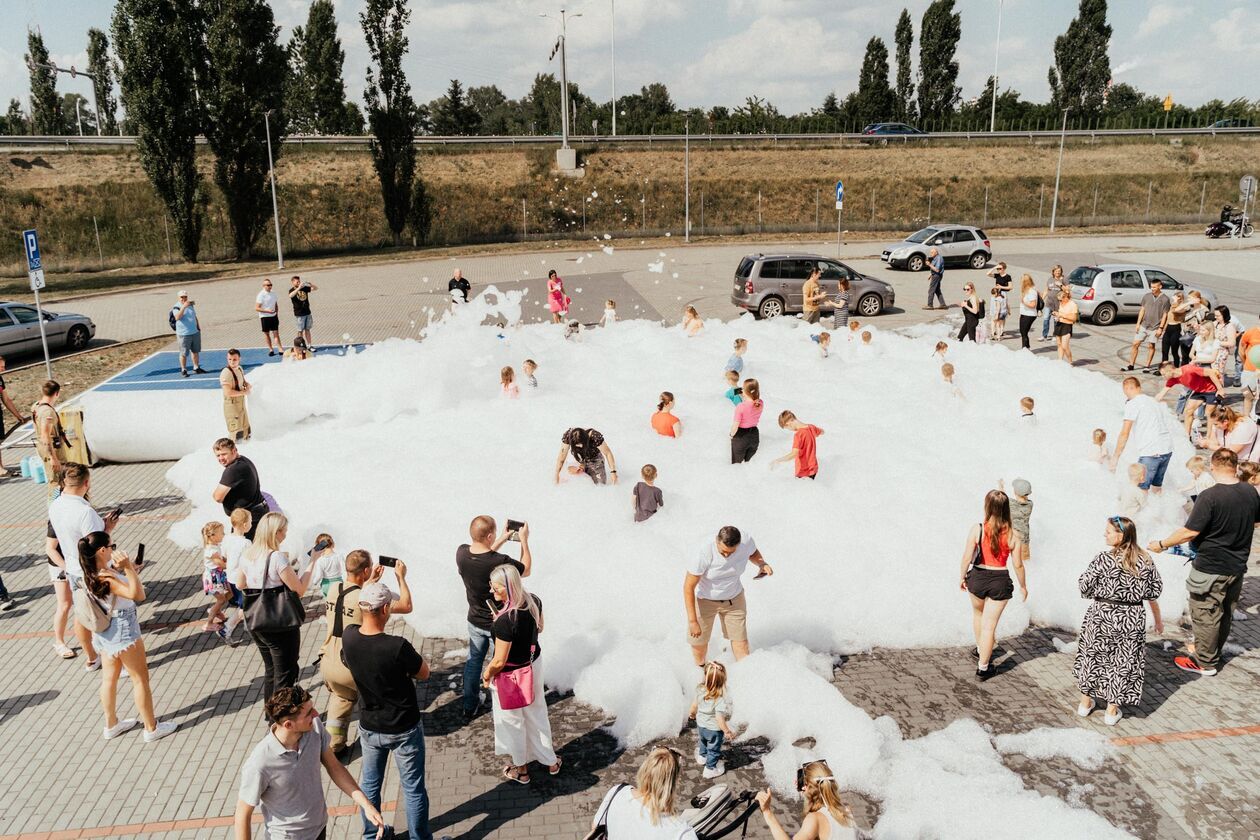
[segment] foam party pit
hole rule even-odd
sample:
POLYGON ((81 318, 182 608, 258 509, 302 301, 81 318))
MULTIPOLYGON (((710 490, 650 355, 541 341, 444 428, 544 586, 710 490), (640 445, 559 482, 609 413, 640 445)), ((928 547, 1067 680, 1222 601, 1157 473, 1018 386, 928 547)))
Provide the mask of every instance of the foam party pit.
MULTIPOLYGON (((616 717, 610 731, 628 746, 673 736, 684 726, 695 678, 680 593, 684 564, 728 523, 753 537, 776 574, 759 581, 745 576, 752 655, 729 670, 736 722, 744 738, 766 736, 773 748, 761 759, 769 784, 791 797, 795 768, 807 757, 827 758, 842 784, 880 800, 876 837, 1120 837, 1126 833, 1090 811, 1029 789, 1001 761, 1002 752, 1068 756, 1087 769, 1112 759, 1104 745, 1070 728, 1002 742, 973 721, 960 719, 917 741, 903 739, 894 720, 869 717, 829 683, 836 655, 885 647, 973 645, 969 602, 957 585, 966 533, 982 516, 982 497, 1002 479, 1031 481, 1034 505, 1027 603, 1015 597, 1003 615, 999 636, 1018 634, 1032 622, 1074 629, 1085 611, 1076 578, 1102 547, 1105 518, 1115 513, 1124 467, 1113 473, 1088 458, 1093 428, 1118 432, 1124 400, 1118 384, 1105 376, 1004 347, 950 344, 946 358, 958 369, 954 388, 943 383, 934 347, 943 325, 890 333, 869 322, 871 345, 834 335, 830 358, 822 358, 807 326, 795 319, 710 321, 696 338, 656 322, 625 320, 566 341, 561 325, 483 326, 519 321, 521 296, 491 290, 421 329, 420 340, 391 339, 354 354, 259 369, 249 406, 256 438, 241 447, 290 519, 289 555, 303 554, 318 531, 329 531, 341 546, 404 557, 417 608, 408 618, 423 635, 463 638, 467 603, 452 559, 475 514, 528 521, 535 566, 526 583, 548 606, 544 645, 548 683, 616 717), (748 339, 744 376, 759 379, 764 402, 760 450, 749 464, 729 464, 730 403, 724 398, 723 368, 736 337, 748 339), (561 434, 574 425, 599 429, 615 456, 621 483, 609 487, 554 472, 561 434), (768 466, 790 448, 791 435, 775 423, 784 408, 821 428, 818 480, 797 480, 790 465, 768 466), (634 523, 630 491, 646 463, 656 465, 666 506, 645 523, 634 523), (673 391, 684 432, 677 440, 657 436, 648 421, 663 390, 673 391), (509 364, 517 370, 521 399, 502 397, 498 372, 509 364), (526 386, 519 370, 526 357, 538 362, 538 388, 526 386), (1020 420, 1022 396, 1036 398, 1036 421, 1020 420)), ((216 432, 190 421, 128 445, 186 452, 167 477, 193 501, 193 515, 171 527, 171 539, 192 550, 204 521, 225 518, 209 495, 221 472, 210 449, 216 432)), ((1153 497, 1137 521, 1141 543, 1180 526, 1189 443, 1180 442, 1162 497, 1153 497)), ((1186 605, 1181 558, 1159 556, 1165 616, 1178 616, 1186 605)), ((116 403, 103 411, 125 417, 127 393, 99 395, 116 403)), ((710 655, 732 660, 717 631, 710 655)), ((1071 697, 1064 698, 1064 726, 1071 727, 1071 697)))

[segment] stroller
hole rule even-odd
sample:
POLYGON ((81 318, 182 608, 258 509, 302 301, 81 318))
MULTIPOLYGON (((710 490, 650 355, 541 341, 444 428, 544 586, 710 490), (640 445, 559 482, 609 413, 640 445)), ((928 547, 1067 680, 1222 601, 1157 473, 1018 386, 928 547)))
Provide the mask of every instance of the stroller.
MULTIPOLYGON (((747 821, 759 808, 755 793, 749 790, 736 794, 725 784, 718 784, 710 787, 691 799, 691 807, 680 813, 680 818, 692 826, 700 840, 718 840, 732 834, 737 829, 741 829, 741 838, 747 833, 747 821)), ((596 825, 586 836, 585 840, 602 840, 608 836, 605 822, 606 814, 600 814, 596 825)), ((629 786, 624 784, 618 786, 617 790, 629 786)))

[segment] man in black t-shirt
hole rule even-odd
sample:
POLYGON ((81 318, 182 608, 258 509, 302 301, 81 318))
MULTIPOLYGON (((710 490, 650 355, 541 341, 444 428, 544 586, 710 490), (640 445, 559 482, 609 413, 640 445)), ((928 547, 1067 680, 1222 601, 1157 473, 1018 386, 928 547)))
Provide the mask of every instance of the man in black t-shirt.
POLYGON ((295 318, 295 323, 299 334, 313 351, 314 347, 311 331, 313 324, 313 318, 308 295, 319 288, 309 281, 302 281, 299 276, 293 276, 291 280, 291 286, 289 293, 295 318))
POLYGON ((469 635, 469 651, 464 670, 463 695, 463 716, 469 722, 476 714, 482 702, 480 683, 483 665, 491 643, 492 619, 489 604, 493 599, 490 588, 490 574, 498 565, 513 565, 523 577, 528 577, 532 567, 532 557, 528 543, 529 529, 525 523, 518 532, 506 531, 496 537, 497 525, 492 517, 483 515, 473 518, 469 530, 471 543, 459 546, 456 555, 456 566, 464 584, 468 606, 467 618, 469 635), (497 550, 514 537, 520 540, 521 546, 521 560, 517 561, 497 550))
POLYGON ((455 268, 454 275, 448 282, 448 291, 454 303, 467 303, 471 285, 469 281, 463 277, 461 269, 455 268))
MULTIPOLYGON (((342 639, 343 655, 359 692, 361 702, 360 743, 362 750, 361 790, 373 806, 379 809, 384 775, 389 757, 393 753, 398 766, 406 810, 409 836, 421 840, 433 840, 428 825, 429 809, 425 778, 425 756, 424 733, 415 682, 430 677, 429 666, 407 639, 385 633, 394 595, 381 583, 369 583, 360 590, 359 603, 362 624, 345 628, 342 639)), ((365 836, 375 836, 376 827, 364 820, 365 836)))
POLYGON ((252 540, 261 518, 269 512, 269 508, 261 492, 257 470, 250 459, 240 455, 235 443, 231 438, 220 438, 213 447, 217 459, 224 468, 219 484, 213 491, 213 499, 222 504, 224 512, 229 516, 238 508, 247 508, 253 517, 250 528, 244 536, 252 540))
POLYGON ((1191 656, 1177 656, 1174 661, 1181 670, 1207 676, 1215 675, 1221 664, 1220 654, 1230 632, 1234 606, 1240 595, 1256 525, 1260 522, 1260 498, 1255 487, 1237 479, 1238 456, 1230 449, 1220 448, 1211 455, 1211 471, 1216 484, 1200 493, 1184 526, 1165 539, 1150 542, 1148 550, 1162 552, 1175 545, 1190 541, 1197 552, 1186 580, 1195 646, 1191 656))
POLYGON ((618 480, 615 459, 602 434, 597 429, 573 427, 567 430, 562 436, 562 446, 557 459, 555 470, 555 482, 559 483, 560 475, 568 455, 572 453, 583 471, 597 484, 604 484, 608 482, 608 475, 611 474, 611 483, 616 484, 618 480))

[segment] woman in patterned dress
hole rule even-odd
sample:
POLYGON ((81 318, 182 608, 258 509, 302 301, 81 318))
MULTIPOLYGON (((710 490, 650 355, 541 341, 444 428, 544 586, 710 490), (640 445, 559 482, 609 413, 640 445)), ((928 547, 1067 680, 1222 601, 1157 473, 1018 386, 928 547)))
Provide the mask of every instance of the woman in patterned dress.
POLYGON ((1162 580, 1149 555, 1138 546, 1134 522, 1125 517, 1115 516, 1108 519, 1105 534, 1108 549, 1096 556, 1078 580, 1082 597, 1094 599, 1086 612, 1078 640, 1078 649, 1073 668, 1081 693, 1077 714, 1084 718, 1095 709, 1095 697, 1108 702, 1104 723, 1113 727, 1122 717, 1121 705, 1137 705, 1141 699, 1144 680, 1146 621, 1144 602, 1149 603, 1156 633, 1163 633, 1163 622, 1156 599, 1162 593, 1162 580))

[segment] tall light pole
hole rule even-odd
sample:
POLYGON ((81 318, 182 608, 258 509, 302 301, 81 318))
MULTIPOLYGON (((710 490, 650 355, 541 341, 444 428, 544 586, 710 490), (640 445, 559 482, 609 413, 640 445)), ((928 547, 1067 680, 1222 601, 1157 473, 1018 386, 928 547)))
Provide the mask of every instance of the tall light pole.
POLYGON ((275 229, 278 266, 279 270, 284 268, 280 229, 278 215, 278 208, 275 179, 269 128, 269 118, 273 112, 272 108, 264 112, 269 169, 273 206, 273 217, 275 229))
POLYGON ((991 109, 990 132, 993 133, 995 129, 995 117, 996 101, 998 93, 998 67, 1002 16, 1004 0, 999 0, 999 12, 997 22, 997 36, 995 44, 995 55, 991 97, 991 109))
POLYGON ((78 71, 73 65, 69 69, 59 68, 54 62, 42 63, 28 60, 27 67, 31 70, 38 68, 50 69, 55 72, 68 73, 73 79, 82 76, 90 80, 93 97, 94 108, 96 115, 96 136, 101 136, 101 120, 96 88, 97 84, 95 74, 83 71, 78 71))
POLYGON ((610 0, 610 44, 611 66, 611 77, 612 99, 611 103, 612 117, 612 128, 611 133, 614 138, 617 133, 617 99, 615 91, 615 0, 610 0))
POLYGON ((1066 133, 1066 121, 1069 108, 1063 108, 1063 120, 1061 132, 1061 141, 1057 168, 1052 206, 1052 214, 1050 222, 1050 231, 1054 232, 1056 227, 1057 207, 1057 203, 1059 195, 1060 178, 1064 149, 1064 144, 1066 133))
POLYGON ((689 116, 685 121, 685 219, 685 241, 690 243, 690 225, 689 202, 689 116))
MULTIPOLYGON (((548 60, 552 60, 558 51, 560 55, 561 78, 562 149, 569 149, 569 95, 567 81, 566 40, 567 28, 566 9, 560 9, 561 33, 548 60)), ((567 16, 580 17, 582 13, 575 13, 567 16)), ((550 17, 542 13, 539 17, 550 17)))

